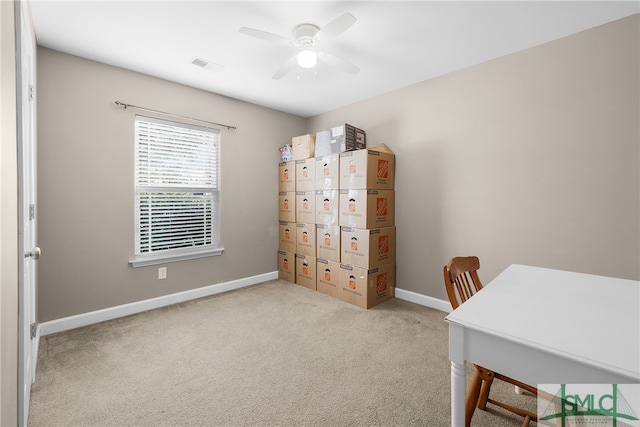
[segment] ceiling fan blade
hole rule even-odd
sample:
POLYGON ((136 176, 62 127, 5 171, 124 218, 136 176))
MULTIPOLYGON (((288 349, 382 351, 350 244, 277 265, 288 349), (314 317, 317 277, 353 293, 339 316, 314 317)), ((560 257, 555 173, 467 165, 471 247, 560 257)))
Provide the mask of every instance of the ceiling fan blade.
POLYGON ((255 29, 246 27, 240 27, 239 32, 247 35, 265 40, 279 43, 284 44, 290 44, 291 40, 285 37, 275 34, 255 29))
POLYGON ((297 54, 291 57, 280 66, 276 71, 272 77, 272 79, 277 80, 281 78, 295 68, 297 63, 297 54))
POLYGON ((324 52, 318 52, 318 57, 325 62, 330 65, 348 73, 353 74, 357 74, 360 70, 359 68, 350 62, 344 59, 328 53, 324 52))
POLYGON ((314 39, 317 43, 322 43, 332 39, 336 37, 345 31, 350 27, 356 22, 356 18, 349 13, 345 13, 331 21, 322 28, 315 34, 314 39))

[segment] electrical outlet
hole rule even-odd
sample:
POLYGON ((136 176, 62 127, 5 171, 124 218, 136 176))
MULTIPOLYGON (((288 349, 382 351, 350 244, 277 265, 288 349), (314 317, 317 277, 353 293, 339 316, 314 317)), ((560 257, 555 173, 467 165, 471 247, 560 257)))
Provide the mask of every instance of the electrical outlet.
POLYGON ((161 267, 159 268, 158 269, 158 279, 166 279, 167 275, 167 268, 165 267, 161 267))

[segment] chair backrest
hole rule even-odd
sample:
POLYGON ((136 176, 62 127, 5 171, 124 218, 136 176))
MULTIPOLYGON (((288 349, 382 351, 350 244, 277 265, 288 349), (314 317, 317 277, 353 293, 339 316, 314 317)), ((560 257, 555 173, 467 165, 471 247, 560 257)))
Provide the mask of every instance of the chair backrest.
POLYGON ((453 309, 456 309, 459 305, 463 303, 478 291, 482 289, 482 285, 478 276, 477 271, 480 267, 479 259, 475 256, 469 256, 467 257, 455 257, 450 260, 448 264, 444 266, 444 280, 447 293, 453 309))

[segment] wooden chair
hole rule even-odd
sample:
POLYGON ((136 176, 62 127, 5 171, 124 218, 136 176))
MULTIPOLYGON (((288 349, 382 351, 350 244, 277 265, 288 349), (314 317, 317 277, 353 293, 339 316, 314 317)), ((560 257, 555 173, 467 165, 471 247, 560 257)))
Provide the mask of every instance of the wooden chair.
MULTIPOLYGON (((501 380, 527 391, 537 396, 537 389, 529 385, 474 364, 476 371, 466 398, 465 411, 465 421, 466 427, 470 427, 471 419, 476 407, 484 411, 488 402, 520 416, 524 418, 522 426, 528 426, 531 419, 537 422, 537 415, 524 409, 518 408, 490 398, 489 395, 491 386, 494 379, 501 380)), ((455 309, 483 288, 477 272, 481 266, 478 257, 469 256, 467 257, 453 257, 444 268, 444 280, 447 293, 453 309, 455 309)))

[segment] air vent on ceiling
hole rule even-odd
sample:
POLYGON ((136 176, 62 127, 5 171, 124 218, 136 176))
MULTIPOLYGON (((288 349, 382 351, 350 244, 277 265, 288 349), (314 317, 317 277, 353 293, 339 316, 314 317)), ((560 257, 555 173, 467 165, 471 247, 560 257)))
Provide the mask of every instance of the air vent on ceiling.
POLYGON ((198 57, 195 57, 191 62, 192 64, 209 70, 215 72, 222 70, 225 67, 223 66, 215 63, 198 57))
POLYGON ((192 64, 202 67, 204 67, 208 65, 208 62, 204 60, 199 58, 195 58, 194 60, 193 58, 192 64))

